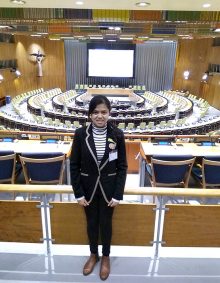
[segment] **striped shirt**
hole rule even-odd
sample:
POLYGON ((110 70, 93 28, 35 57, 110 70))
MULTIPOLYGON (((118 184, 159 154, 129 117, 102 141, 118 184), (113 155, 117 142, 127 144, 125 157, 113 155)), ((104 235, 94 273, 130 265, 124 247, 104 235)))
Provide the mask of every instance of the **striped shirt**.
POLYGON ((107 127, 106 125, 104 128, 98 128, 93 125, 92 124, 92 129, 93 137, 95 145, 97 157, 98 164, 100 165, 102 159, 104 155, 106 145, 107 127))

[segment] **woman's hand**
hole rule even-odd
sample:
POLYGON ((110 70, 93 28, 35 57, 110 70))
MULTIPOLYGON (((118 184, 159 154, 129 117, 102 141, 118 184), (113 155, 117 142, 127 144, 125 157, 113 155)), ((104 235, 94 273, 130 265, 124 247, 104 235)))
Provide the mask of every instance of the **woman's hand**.
POLYGON ((77 201, 80 206, 84 206, 84 207, 89 205, 89 203, 85 200, 87 199, 83 198, 79 200, 77 200, 77 201))
POLYGON ((119 203, 119 201, 116 201, 112 199, 109 203, 108 206, 110 207, 114 207, 118 205, 119 203))

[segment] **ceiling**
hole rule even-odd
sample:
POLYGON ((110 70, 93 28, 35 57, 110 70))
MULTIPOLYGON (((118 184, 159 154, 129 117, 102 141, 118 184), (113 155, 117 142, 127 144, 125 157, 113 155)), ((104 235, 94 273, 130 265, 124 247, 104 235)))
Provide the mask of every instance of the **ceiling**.
POLYGON ((14 4, 9 0, 0 0, 0 27, 0 33, 10 33, 46 37, 50 39, 71 38, 78 40, 117 40, 130 40, 140 42, 151 39, 176 39, 182 36, 189 38, 198 37, 218 37, 220 34, 213 31, 220 26, 220 0, 186 0, 182 1, 178 0, 147 0, 150 5, 143 7, 138 7, 134 4, 140 0, 82 0, 84 5, 76 5, 75 0, 26 0, 25 5, 18 5, 14 4), (204 3, 212 5, 204 9, 204 3))
MULTIPOLYGON (((151 3, 146 7, 142 8, 135 6, 135 3, 140 2, 139 0, 81 0, 85 3, 82 5, 76 5, 74 0, 24 0, 27 2, 21 7, 30 8, 73 8, 94 9, 122 9, 131 10, 142 9, 147 10, 145 9, 152 10, 167 10, 198 11, 206 10, 213 11, 220 11, 220 5, 219 0, 183 0, 185 1, 177 0, 147 0, 146 2, 151 3), (205 3, 209 3, 212 5, 206 9, 201 6, 205 3)), ((0 0, 0 7, 8 7, 12 8, 19 7, 19 5, 14 4, 9 1, 11 0, 0 0)))

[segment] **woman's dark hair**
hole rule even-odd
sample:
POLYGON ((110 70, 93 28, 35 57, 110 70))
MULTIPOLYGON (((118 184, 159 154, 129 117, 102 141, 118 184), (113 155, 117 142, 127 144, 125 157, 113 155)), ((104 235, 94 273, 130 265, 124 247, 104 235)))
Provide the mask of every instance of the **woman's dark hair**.
POLYGON ((91 100, 89 104, 89 108, 88 115, 89 116, 92 114, 95 109, 99 104, 104 104, 108 109, 110 113, 111 109, 111 105, 110 102, 106 96, 102 95, 95 95, 91 100))

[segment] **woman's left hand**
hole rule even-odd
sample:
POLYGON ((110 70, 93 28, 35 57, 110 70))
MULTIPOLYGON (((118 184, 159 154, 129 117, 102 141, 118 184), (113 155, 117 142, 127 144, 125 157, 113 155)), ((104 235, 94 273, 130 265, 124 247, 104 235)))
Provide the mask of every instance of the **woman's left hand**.
POLYGON ((113 199, 109 202, 108 206, 113 207, 117 206, 119 203, 119 201, 114 201, 113 199))

